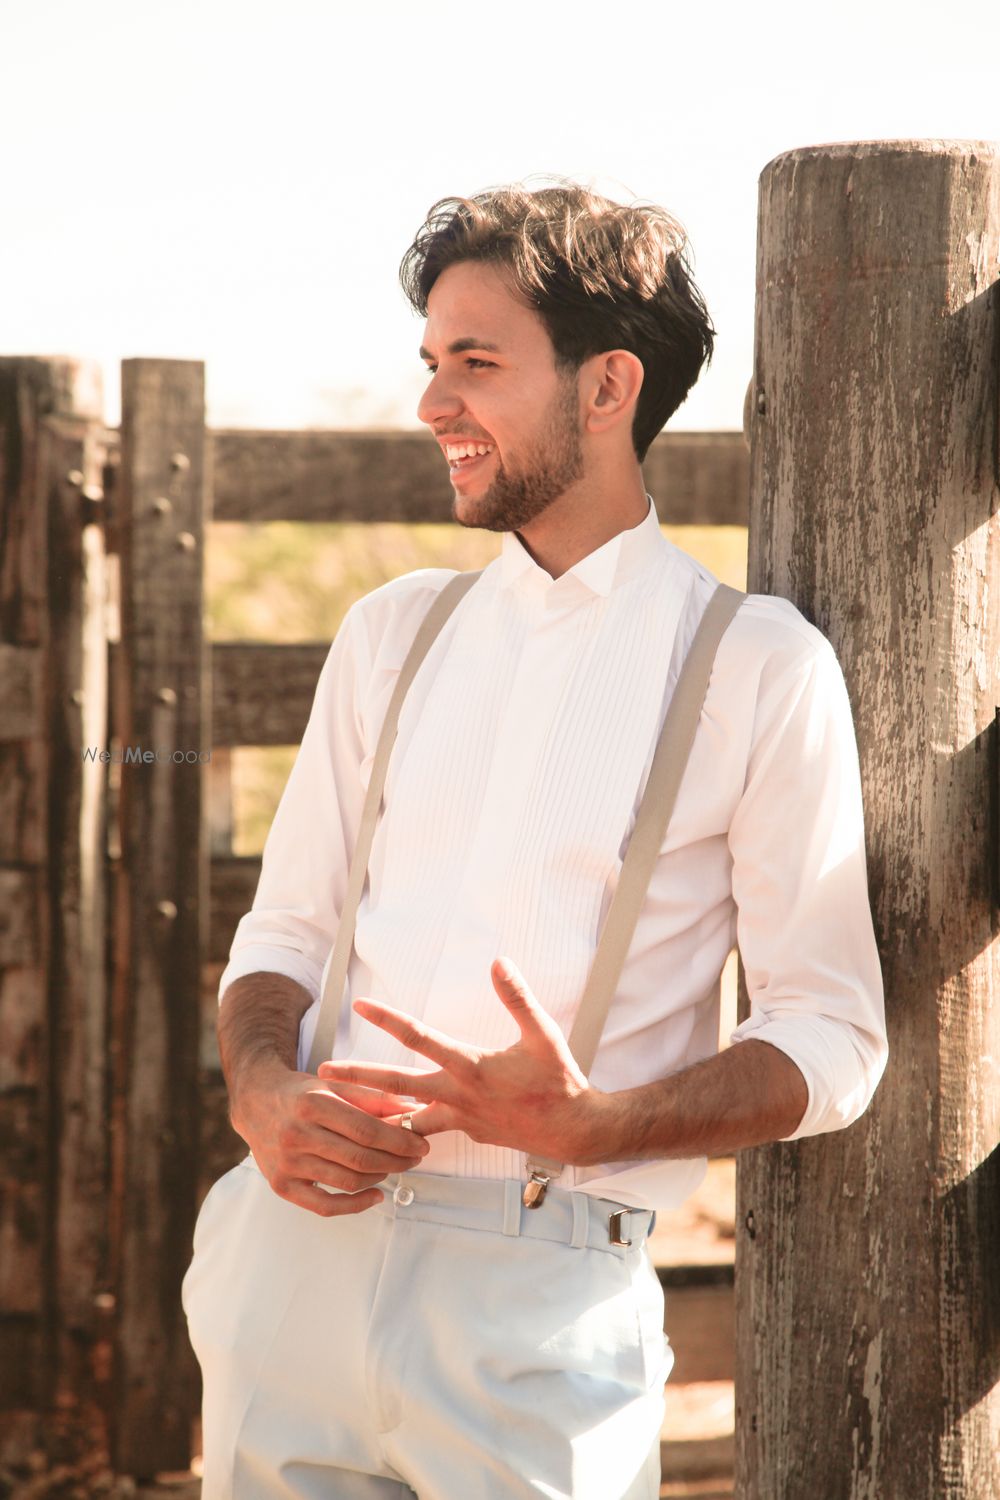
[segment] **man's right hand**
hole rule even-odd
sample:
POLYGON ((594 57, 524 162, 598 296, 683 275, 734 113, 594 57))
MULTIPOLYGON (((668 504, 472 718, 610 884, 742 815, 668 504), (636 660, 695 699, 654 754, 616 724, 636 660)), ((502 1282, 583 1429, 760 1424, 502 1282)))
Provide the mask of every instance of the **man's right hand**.
POLYGON ((332 1085, 277 1061, 257 1064, 242 1078, 237 1096, 232 1099, 232 1125, 248 1145, 261 1172, 277 1195, 324 1218, 361 1212, 382 1202, 382 1193, 374 1187, 388 1175, 409 1170, 425 1156, 430 1146, 421 1136, 380 1118, 383 1113, 400 1114, 413 1107, 409 1100, 343 1085, 332 1085))

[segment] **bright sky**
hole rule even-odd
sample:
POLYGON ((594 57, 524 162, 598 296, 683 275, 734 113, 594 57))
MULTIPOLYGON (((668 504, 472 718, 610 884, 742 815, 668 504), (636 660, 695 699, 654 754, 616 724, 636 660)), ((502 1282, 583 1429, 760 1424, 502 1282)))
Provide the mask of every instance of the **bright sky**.
POLYGON ((399 258, 434 199, 536 174, 567 174, 616 196, 658 200, 686 224, 699 280, 719 332, 715 362, 671 423, 676 428, 738 428, 752 360, 757 178, 769 159, 783 151, 823 141, 920 137, 1000 140, 1000 13, 989 5, 960 10, 921 0, 849 0, 840 5, 693 3, 477 0, 75 0, 0 0, 0 144, 5 222, 0 241, 0 352, 92 355, 104 365, 107 420, 118 422, 118 360, 133 355, 206 359, 211 426, 410 425, 424 377, 416 354, 422 325, 406 306, 396 280, 399 258))

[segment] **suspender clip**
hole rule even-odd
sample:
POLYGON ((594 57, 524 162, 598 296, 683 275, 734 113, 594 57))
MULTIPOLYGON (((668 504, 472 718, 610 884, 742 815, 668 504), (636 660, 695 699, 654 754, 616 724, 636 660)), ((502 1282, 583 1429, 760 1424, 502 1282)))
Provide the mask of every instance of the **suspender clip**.
POLYGON ((543 1202, 550 1179, 549 1175, 537 1170, 532 1172, 530 1178, 523 1191, 522 1202, 525 1207, 531 1209, 538 1208, 543 1202))

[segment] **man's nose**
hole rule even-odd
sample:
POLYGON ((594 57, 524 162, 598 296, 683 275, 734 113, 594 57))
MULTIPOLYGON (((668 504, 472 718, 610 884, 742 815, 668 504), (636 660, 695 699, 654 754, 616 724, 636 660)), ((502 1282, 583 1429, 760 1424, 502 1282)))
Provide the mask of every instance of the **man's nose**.
POLYGON ((417 408, 418 420, 430 425, 455 416, 462 410, 461 400, 448 384, 442 373, 438 371, 431 378, 423 393, 417 408))

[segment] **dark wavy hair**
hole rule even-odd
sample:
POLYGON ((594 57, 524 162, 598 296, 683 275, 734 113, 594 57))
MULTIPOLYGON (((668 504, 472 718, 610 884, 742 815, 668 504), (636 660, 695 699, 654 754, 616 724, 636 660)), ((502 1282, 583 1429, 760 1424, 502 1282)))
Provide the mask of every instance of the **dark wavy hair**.
POLYGON ((428 296, 440 275, 451 265, 465 261, 487 262, 507 272, 515 289, 536 308, 548 330, 558 366, 575 371, 590 356, 621 347, 638 356, 645 373, 633 420, 632 439, 640 463, 655 436, 682 403, 713 352, 715 330, 690 269, 685 231, 663 208, 648 204, 621 205, 571 181, 533 191, 520 184, 491 189, 470 198, 448 197, 435 203, 399 266, 401 285, 413 309, 426 317, 428 296))

